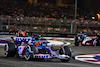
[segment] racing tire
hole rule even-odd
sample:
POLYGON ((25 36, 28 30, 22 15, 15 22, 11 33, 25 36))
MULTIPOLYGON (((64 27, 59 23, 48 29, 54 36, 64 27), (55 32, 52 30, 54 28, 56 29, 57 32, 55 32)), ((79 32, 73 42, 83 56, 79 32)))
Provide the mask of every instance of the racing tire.
MULTIPOLYGON (((69 57, 68 59, 61 59, 60 58, 61 62, 66 62, 70 61, 71 57, 71 49, 67 46, 63 46, 63 48, 62 46, 60 50, 64 51, 63 52, 63 54, 70 56, 69 57)), ((60 52, 59 51, 59 53, 60 53, 60 52)))
POLYGON ((95 44, 93 45, 98 46, 100 46, 100 38, 96 39, 94 42, 95 44))
POLYGON ((32 60, 33 58, 34 52, 31 53, 29 48, 26 48, 25 51, 24 57, 26 61, 32 60))
POLYGON ((82 46, 81 42, 77 42, 76 44, 75 42, 75 46, 82 46))
POLYGON ((96 46, 97 42, 96 38, 93 42, 93 45, 96 46))
POLYGON ((7 57, 14 57, 16 55, 17 49, 15 44, 10 42, 8 43, 6 43, 4 47, 4 56, 7 57))
POLYGON ((82 43, 80 42, 79 41, 78 46, 82 46, 82 43))
POLYGON ((71 58, 71 50, 68 46, 64 46, 65 54, 66 55, 70 56, 71 58))

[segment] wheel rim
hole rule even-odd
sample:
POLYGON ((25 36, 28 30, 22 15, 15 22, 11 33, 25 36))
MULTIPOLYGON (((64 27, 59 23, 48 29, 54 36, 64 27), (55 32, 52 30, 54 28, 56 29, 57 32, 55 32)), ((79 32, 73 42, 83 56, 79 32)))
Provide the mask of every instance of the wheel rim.
POLYGON ((5 45, 4 50, 4 52, 5 58, 8 54, 8 45, 5 45))
POLYGON ((26 49, 25 54, 25 59, 28 60, 30 59, 29 49, 26 49))
POLYGON ((30 56, 29 55, 29 51, 27 49, 26 53, 26 57, 30 56))

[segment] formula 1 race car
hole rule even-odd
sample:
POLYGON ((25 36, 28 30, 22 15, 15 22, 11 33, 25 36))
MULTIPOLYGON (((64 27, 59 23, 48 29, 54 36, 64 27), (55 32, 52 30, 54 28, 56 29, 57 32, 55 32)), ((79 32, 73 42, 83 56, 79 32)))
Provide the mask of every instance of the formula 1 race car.
POLYGON ((77 34, 79 35, 75 36, 75 46, 94 46, 94 44, 93 43, 96 38, 97 37, 89 36, 85 35, 87 34, 77 34))
POLYGON ((42 59, 40 58, 44 59, 57 58, 64 62, 70 61, 71 58, 74 58, 74 54, 71 49, 72 48, 70 48, 67 46, 62 45, 59 49, 57 49, 59 54, 57 54, 56 50, 54 48, 47 46, 47 43, 49 43, 45 40, 36 40, 33 38, 19 37, 14 37, 12 38, 14 42, 11 42, 11 40, 8 44, 7 42, 4 49, 5 53, 4 51, 5 57, 15 57, 13 56, 20 57, 24 57, 26 61, 27 60, 31 60, 34 58, 42 59))

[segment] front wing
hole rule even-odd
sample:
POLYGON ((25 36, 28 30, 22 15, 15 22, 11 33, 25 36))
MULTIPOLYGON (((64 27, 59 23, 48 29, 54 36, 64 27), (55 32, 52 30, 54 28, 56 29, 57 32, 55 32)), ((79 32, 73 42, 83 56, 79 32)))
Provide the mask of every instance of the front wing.
MULTIPOLYGON (((46 59, 56 58, 54 57, 50 54, 36 54, 32 56, 34 57, 32 58, 48 58, 46 59)), ((68 59, 71 58, 67 55, 58 55, 58 59, 68 59)))

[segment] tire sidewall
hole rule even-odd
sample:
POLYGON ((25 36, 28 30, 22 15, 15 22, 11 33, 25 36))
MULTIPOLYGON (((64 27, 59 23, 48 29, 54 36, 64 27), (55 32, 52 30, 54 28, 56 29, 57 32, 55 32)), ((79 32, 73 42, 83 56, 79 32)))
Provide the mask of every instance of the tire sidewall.
POLYGON ((25 56, 24 54, 25 60, 29 60, 30 58, 30 53, 28 47, 25 51, 25 56))
POLYGON ((8 56, 8 52, 9 46, 8 48, 8 43, 6 43, 4 49, 4 56, 7 57, 8 56))
POLYGON ((31 60, 32 59, 34 55, 34 51, 31 51, 31 46, 27 45, 25 48, 25 50, 24 57, 26 61, 31 60))

